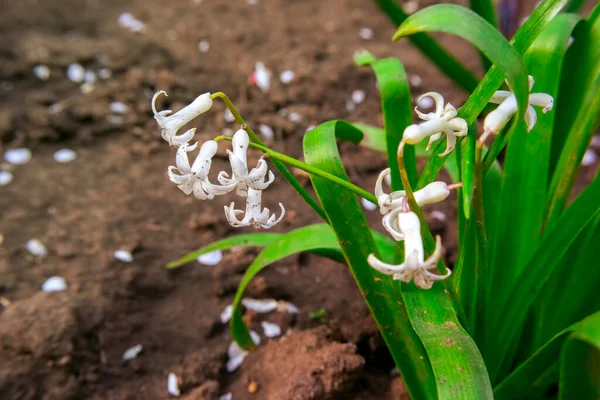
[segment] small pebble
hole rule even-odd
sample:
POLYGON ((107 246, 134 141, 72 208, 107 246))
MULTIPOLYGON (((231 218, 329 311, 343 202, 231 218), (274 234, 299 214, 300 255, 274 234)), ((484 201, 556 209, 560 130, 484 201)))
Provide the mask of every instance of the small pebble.
POLYGON ((128 109, 128 107, 125 103, 119 102, 111 102, 109 106, 111 112, 118 114, 123 114, 127 113, 128 109))
POLYGON ((11 172, 7 171, 0 171, 0 186, 4 186, 10 184, 13 180, 13 175, 11 172))
POLYGON ((95 87, 93 83, 85 82, 80 87, 80 89, 83 94, 87 94, 92 92, 93 91, 95 87))
POLYGON ((221 262, 223 258, 223 254, 221 250, 215 250, 201 255, 197 257, 197 261, 202 264, 212 266, 216 265, 220 262, 221 262))
POLYGON ((131 252, 124 250, 118 250, 114 252, 114 257, 120 261, 129 263, 133 261, 133 257, 131 253, 131 252))
POLYGON ((51 71, 50 70, 46 65, 37 65, 33 68, 33 72, 35 76, 41 80, 45 80, 49 79, 51 71))
POLYGON ((288 115, 288 119, 293 122, 298 123, 302 121, 302 115, 297 112, 292 112, 288 115))
POLYGON ((59 113, 64 110, 64 104, 61 102, 57 102, 48 107, 48 111, 53 114, 55 114, 59 113))
POLYGON ((84 81, 85 75, 85 69, 81 65, 77 63, 73 63, 68 66, 66 73, 68 79, 76 83, 80 83, 84 81))
POLYGON ((271 299, 257 299, 244 298, 242 301, 242 305, 246 308, 250 310, 254 311, 258 313, 268 313, 277 309, 279 304, 277 300, 271 299))
POLYGON ((266 337, 271 338, 277 337, 281 335, 281 327, 277 324, 265 321, 260 322, 266 337))
POLYGON ((364 40, 370 40, 374 37, 374 33, 372 29, 366 27, 359 29, 359 37, 364 40))
POLYGON ((368 211, 373 211, 377 209, 378 207, 378 205, 372 203, 364 198, 361 198, 361 203, 364 209, 368 211))
POLYGON ((415 88, 419 88, 421 87, 423 83, 423 80, 420 75, 414 74, 410 76, 409 81, 410 85, 415 88))
POLYGON ((306 132, 309 132, 310 131, 316 127, 315 125, 310 125, 306 128, 306 132))
POLYGON ((280 301, 279 304, 278 310, 281 310, 287 312, 291 314, 296 314, 300 311, 299 310, 295 305, 289 302, 284 301, 280 301))
POLYGON ((42 291, 47 292, 52 292, 63 291, 67 289, 67 284, 64 278, 58 276, 54 276, 49 278, 43 283, 42 287, 42 291))
POLYGON ((224 114, 224 118, 226 122, 230 123, 235 121, 235 118, 231 111, 228 109, 226 109, 224 114))
POLYGON ((403 11, 407 14, 412 14, 419 10, 419 4, 417 1, 411 0, 403 4, 402 7, 403 11))
POLYGON ((251 382, 250 382, 247 388, 248 393, 252 394, 256 394, 258 391, 258 386, 257 382, 253 381, 251 382))
POLYGON ((232 394, 233 393, 229 392, 219 397, 219 400, 231 400, 233 399, 232 394))
POLYGON ((97 73, 98 77, 104 80, 110 79, 112 76, 112 72, 110 69, 106 68, 101 68, 97 73))
POLYGON ((587 149, 582 159, 582 163, 581 164, 586 167, 593 166, 598 161, 598 157, 594 151, 590 149, 587 149))
POLYGON ((270 71, 268 70, 262 62, 257 62, 255 65, 254 79, 257 87, 264 93, 268 92, 270 87, 270 83, 271 75, 270 71))
POLYGON ((292 82, 295 77, 295 75, 294 71, 290 70, 284 70, 280 75, 280 80, 283 84, 287 84, 291 82, 292 82))
POLYGON ((440 221, 446 221, 447 217, 446 214, 440 211, 436 210, 433 210, 430 215, 434 218, 440 221))
POLYGON ((33 255, 35 256, 44 257, 48 254, 46 246, 39 240, 37 239, 32 239, 27 242, 26 249, 33 255))
POLYGON ((73 161, 76 159, 77 155, 73 150, 67 149, 61 149, 57 151, 56 151, 53 156, 55 161, 59 163, 68 163, 73 161))
POLYGON ((251 5, 256 5, 258 2, 258 0, 247 0, 247 3, 251 5))
POLYGON ((428 96, 423 98, 418 102, 418 106, 421 108, 426 108, 424 109, 432 108, 434 105, 434 100, 430 97, 428 96))
POLYGON ((204 39, 200 41, 198 45, 199 51, 202 53, 207 53, 210 49, 210 44, 208 40, 204 39))
POLYGON ((600 134, 597 134, 593 136, 590 143, 590 146, 594 148, 600 149, 600 134))
POLYGON ((87 70, 84 75, 84 81, 87 83, 93 84, 97 82, 97 78, 96 74, 92 71, 91 70, 87 70))
POLYGON ((169 373, 168 378, 168 384, 167 389, 169 394, 175 397, 179 397, 180 393, 179 385, 177 376, 173 373, 169 373))
POLYGON ((233 307, 232 305, 228 305, 223 311, 220 315, 220 319, 223 324, 227 323, 231 318, 233 311, 233 307))
POLYGON ((364 91, 362 90, 356 90, 352 93, 351 97, 352 101, 356 104, 360 104, 364 101, 366 96, 364 91))
POLYGON ((231 137, 233 134, 234 133, 232 129, 228 128, 224 128, 222 131, 222 133, 224 136, 231 137))
POLYGON ((126 350, 122 356, 123 360, 129 361, 134 359, 139 355, 143 348, 141 344, 138 344, 126 350))
POLYGON ((269 126, 262 124, 260 125, 259 126, 259 133, 264 137, 267 139, 271 139, 274 137, 274 133, 272 129, 269 126))
POLYGON ((349 100, 348 99, 345 103, 345 109, 347 112, 351 112, 355 110, 356 109, 356 105, 353 101, 349 100))
POLYGON ((116 125, 120 125, 124 124, 125 120, 125 119, 123 116, 119 115, 109 115, 105 117, 107 118, 106 119, 109 124, 116 125))
POLYGON ((28 163, 31 159, 32 155, 30 150, 26 148, 16 148, 5 151, 4 158, 9 164, 18 165, 22 165, 28 163))
POLYGON ((122 13, 119 17, 118 21, 119 25, 134 32, 138 32, 144 29, 144 23, 136 18, 130 13, 122 13))

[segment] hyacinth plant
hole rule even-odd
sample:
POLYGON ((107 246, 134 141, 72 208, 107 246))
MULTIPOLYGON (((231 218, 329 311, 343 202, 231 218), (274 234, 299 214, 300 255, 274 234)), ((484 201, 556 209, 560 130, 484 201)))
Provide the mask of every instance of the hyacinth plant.
POLYGON ((595 399, 600 397, 600 299, 593 291, 600 283, 600 270, 592 250, 600 241, 600 180, 597 176, 580 194, 572 191, 584 152, 600 123, 600 5, 586 19, 573 12, 577 7, 565 0, 543 0, 508 42, 497 29, 491 2, 472 0, 473 10, 454 5, 434 5, 409 16, 399 14, 392 2, 377 1, 399 26, 393 40, 409 37, 422 49, 439 48, 428 56, 461 87, 472 93, 459 109, 444 101, 443 94, 431 91, 420 96, 433 98, 435 111, 427 113, 417 107, 414 124, 411 95, 403 65, 397 58, 377 59, 365 51, 355 54, 356 64, 373 69, 380 88, 384 128, 336 120, 323 123, 304 134, 304 162, 277 152, 263 144, 224 93, 203 94, 179 112, 157 111, 155 95, 152 106, 164 139, 177 149, 175 166, 168 167, 169 179, 186 194, 205 200, 224 195, 239 198, 246 206, 238 210, 235 199, 225 209, 225 218, 233 227, 271 228, 284 218, 284 204, 278 215, 261 206, 262 195, 276 177, 269 169, 270 162, 325 222, 282 233, 250 233, 237 235, 209 245, 167 265, 174 269, 208 252, 239 246, 261 246, 262 250, 246 271, 232 305, 231 333, 241 348, 251 350, 255 343, 240 314, 244 290, 253 277, 270 264, 295 253, 307 251, 345 263, 351 271, 413 399, 535 399, 540 398, 595 399), (389 160, 371 192, 350 183, 338 153, 337 141, 348 141, 380 151, 389 160), (458 256, 452 269, 444 264, 442 239, 431 236, 421 207, 445 200, 453 189, 458 193, 458 256), (179 129, 208 110, 215 99, 223 100, 241 127, 232 137, 219 136, 202 144, 192 164, 188 157, 197 147, 193 129, 181 134, 179 129), (456 59, 444 60, 446 54, 426 33, 443 32, 461 37, 480 50, 486 74, 478 83, 456 59), (358 198, 377 204, 387 236, 370 229, 358 198), (218 172, 213 180, 208 176, 218 145, 227 146, 231 170, 218 172), (316 199, 290 174, 289 166, 309 172, 316 199), (247 166, 247 151, 263 153, 256 166, 247 166), (444 167, 453 182, 435 180, 444 167), (424 168, 418 172, 416 157, 427 157, 424 168))

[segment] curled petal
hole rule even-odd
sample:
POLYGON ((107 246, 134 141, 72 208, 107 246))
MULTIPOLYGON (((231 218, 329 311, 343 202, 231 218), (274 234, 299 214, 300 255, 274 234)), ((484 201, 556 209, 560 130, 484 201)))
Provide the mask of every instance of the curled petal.
POLYGON ((442 114, 443 119, 447 120, 448 121, 456 117, 457 115, 457 111, 455 107, 451 104, 447 103, 444 108, 444 110, 442 114))
POLYGON ((368 264, 373 268, 383 274, 390 275, 395 275, 401 273, 405 268, 405 264, 395 265, 389 264, 382 261, 377 258, 374 254, 370 254, 367 259, 368 264))
POLYGON ((163 117, 173 112, 170 110, 166 110, 159 112, 157 111, 156 106, 156 101, 160 95, 164 94, 164 95, 168 97, 168 94, 163 90, 156 92, 153 96, 151 103, 152 110, 154 115, 159 115, 163 117))
POLYGON ((196 117, 211 108, 212 104, 212 100, 210 97, 210 93, 206 93, 199 96, 191 103, 174 114, 171 114, 171 110, 157 112, 156 107, 156 99, 162 94, 167 94, 163 91, 159 91, 153 96, 152 103, 152 108, 155 118, 161 129, 161 137, 172 145, 181 145, 191 141, 190 130, 181 136, 177 136, 177 131, 196 117))
POLYGON ((270 171, 268 171, 268 177, 267 181, 264 181, 266 173, 267 173, 268 165, 264 159, 260 159, 256 167, 249 173, 246 181, 247 185, 253 189, 258 190, 263 190, 267 188, 275 179, 274 174, 270 171))
POLYGON ((545 113, 553 109, 553 98, 551 95, 544 93, 532 93, 529 98, 529 104, 535 106, 543 107, 542 112, 545 113))
POLYGON ((399 215, 403 212, 402 208, 396 208, 391 211, 385 215, 382 219, 382 223, 384 227, 396 241, 402 241, 405 237, 398 224, 398 219, 399 215))
POLYGON ((513 94, 509 91, 503 90, 498 90, 500 91, 496 91, 492 97, 489 102, 495 104, 500 104, 510 96, 513 94))
POLYGON ((449 124, 453 131, 455 136, 465 136, 468 132, 468 125, 466 121, 462 118, 454 118, 450 120, 449 119, 449 124))
POLYGON ((422 120, 431 120, 437 118, 437 116, 435 113, 431 112, 426 114, 421 112, 418 108, 419 107, 414 107, 414 110, 418 117, 422 120))
POLYGON ((174 170, 177 169, 173 166, 169 166, 168 169, 168 176, 171 182, 175 183, 176 185, 180 185, 184 183, 188 180, 190 179, 190 175, 181 175, 175 174, 174 170))
POLYGON ((452 131, 448 130, 443 132, 446 134, 447 144, 446 150, 442 153, 439 154, 439 158, 447 155, 451 153, 454 149, 456 145, 456 137, 452 131))
POLYGON ((525 119, 524 117, 527 127, 527 132, 531 131, 535 125, 537 121, 537 115, 535 110, 532 106, 528 106, 525 115, 525 119))
POLYGON ((528 76, 529 91, 531 91, 534 85, 535 81, 533 76, 531 75, 528 76))
POLYGON ((190 142, 193 138, 195 134, 196 128, 193 128, 178 136, 174 135, 171 139, 171 144, 176 145, 177 147, 185 145, 190 142))
POLYGON ((237 185, 235 181, 225 185, 221 184, 222 185, 216 185, 212 183, 207 178, 202 181, 202 187, 206 193, 210 193, 213 197, 216 195, 223 195, 228 193, 235 189, 237 185))
POLYGON ((224 206, 225 215, 227 220, 230 225, 234 227, 238 227, 243 226, 242 221, 238 220, 237 216, 244 213, 243 212, 242 210, 237 210, 236 211, 234 202, 231 202, 230 206, 224 206))
POLYGON ((192 173, 189 161, 187 154, 190 151, 194 151, 197 146, 197 142, 192 145, 186 145, 179 147, 176 153, 176 166, 180 173, 185 174, 190 174, 192 173))
POLYGON ((436 109, 435 114, 439 117, 441 117, 444 111, 444 99, 442 95, 436 92, 428 92, 423 94, 418 98, 417 102, 421 102, 421 100, 427 97, 429 97, 433 99, 435 103, 436 107, 436 109))
POLYGON ((213 194, 206 192, 201 181, 199 179, 195 179, 193 185, 193 196, 200 200, 211 200, 214 198, 214 194, 213 194))
POLYGON ((442 132, 438 132, 430 137, 429 141, 426 148, 426 151, 429 151, 433 143, 440 139, 443 133, 442 132))
POLYGON ((375 195, 378 199, 383 196, 388 196, 388 194, 383 191, 383 182, 386 177, 390 175, 391 171, 391 168, 387 168, 382 171, 381 172, 378 177, 375 186, 374 193, 375 195))
MULTIPOLYGON (((423 263, 423 268, 426 270, 431 270, 436 268, 438 263, 441 258, 443 254, 443 249, 440 235, 436 235, 436 245, 434 251, 430 257, 423 263)), ((449 272, 447 276, 443 276, 435 275, 441 278, 436 280, 444 279, 446 277, 450 276, 451 272, 452 271, 448 270, 449 272)))
POLYGON ((191 171, 201 180, 205 179, 208 175, 211 166, 212 160, 218 148, 217 142, 210 140, 202 144, 198 155, 191 168, 191 171))

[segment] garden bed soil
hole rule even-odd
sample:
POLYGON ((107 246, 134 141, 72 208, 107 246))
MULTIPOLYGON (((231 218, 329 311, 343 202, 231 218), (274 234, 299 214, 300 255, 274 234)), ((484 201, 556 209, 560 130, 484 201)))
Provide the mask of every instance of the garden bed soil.
MULTIPOLYGON (((227 252, 223 261, 213 268, 195 262, 175 270, 165 270, 165 263, 213 241, 248 230, 235 230, 226 223, 222 209, 233 198, 227 195, 205 203, 183 195, 166 177, 167 166, 173 164, 174 152, 161 139, 150 109, 150 98, 159 88, 170 93, 161 106, 177 110, 201 93, 223 91, 231 97, 251 125, 266 124, 275 130, 273 148, 300 157, 302 136, 308 126, 339 118, 381 125, 378 93, 371 70, 354 66, 351 53, 364 47, 378 56, 400 56, 411 77, 420 76, 423 82, 413 92, 439 91, 457 106, 466 98, 407 42, 391 43, 394 28, 372 3, 358 0, 258 0, 258 4, 226 0, 123 1, 30 0, 2 4, 0 18, 0 150, 23 146, 32 149, 32 161, 22 166, 1 165, 14 174, 14 181, 0 190, 0 399, 167 399, 167 375, 172 372, 179 376, 182 399, 215 399, 230 391, 235 399, 407 399, 400 377, 392 375, 393 363, 346 266, 307 254, 290 257, 268 268, 249 285, 247 297, 284 299, 296 305, 300 313, 245 314, 253 329, 261 333, 260 321, 277 322, 287 334, 279 339, 266 339, 233 374, 225 370, 231 335, 218 316, 231 300, 245 268, 257 253, 254 249, 227 252), (89 93, 65 77, 66 67, 74 62, 104 75, 89 93), (272 88, 264 94, 248 80, 257 60, 273 71, 272 88), (56 293, 41 293, 41 284, 51 275, 65 278, 69 289, 56 293), (127 11, 144 23, 142 32, 131 32, 117 23, 120 15, 127 11), (49 250, 46 257, 32 257, 25 248, 28 239, 39 238, 49 250), (67 164, 56 164, 52 154, 61 147, 76 150, 77 160, 67 164), (366 100, 350 112, 345 107, 355 89, 366 92, 366 100), (135 360, 123 361, 123 351, 140 343, 144 348, 135 360), (37 79, 31 69, 42 64, 50 68, 49 80, 37 79), (287 69, 295 71, 295 78, 288 86, 279 83, 279 73, 287 69), (128 264, 114 258, 115 250, 130 250, 134 260, 128 264), (367 26, 375 33, 371 40, 360 39, 358 31, 367 26), (110 111, 113 101, 128 105, 123 114, 110 111), (311 319, 308 313, 325 308, 324 319, 311 319), (210 43, 209 52, 201 53, 197 44, 204 39, 210 43), (283 110, 300 114, 302 120, 290 121, 283 110)), ((273 231, 284 232, 319 220, 281 177, 264 193, 271 210, 281 200, 287 209, 286 218, 273 231)), ((345 143, 340 147, 352 181, 370 189, 386 162, 383 155, 345 143)), ((443 235, 447 258, 452 262, 456 248, 455 198, 427 209, 432 228, 443 235), (434 209, 447 215, 445 222, 430 215, 434 209)), ((202 141, 236 125, 224 121, 224 106, 217 101, 211 111, 194 122, 202 141)), ((477 69, 478 56, 460 42, 442 38, 470 67, 477 69)), ((381 230, 378 211, 367 211, 374 228, 381 230)), ((223 151, 212 167, 217 171, 227 166, 223 151)))

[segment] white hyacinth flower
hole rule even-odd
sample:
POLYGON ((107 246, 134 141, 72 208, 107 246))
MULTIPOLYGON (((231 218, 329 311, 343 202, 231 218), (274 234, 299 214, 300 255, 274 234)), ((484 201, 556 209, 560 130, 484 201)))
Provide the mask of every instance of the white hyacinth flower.
POLYGON ((420 142, 425 138, 430 137, 427 149, 444 134, 446 135, 447 143, 446 150, 438 156, 444 156, 448 154, 455 148, 456 142, 456 137, 467 135, 468 129, 468 124, 463 118, 456 118, 457 112, 456 108, 449 103, 444 105, 444 99, 438 92, 428 92, 419 97, 418 102, 427 97, 433 98, 436 108, 435 112, 425 114, 421 112, 415 106, 415 111, 420 119, 424 120, 425 122, 408 126, 403 133, 403 141, 408 144, 416 144, 420 142))
POLYGON ((228 193, 235 188, 235 184, 222 186, 212 184, 208 179, 208 174, 212 163, 212 159, 216 153, 218 147, 217 142, 210 140, 202 144, 198 155, 191 167, 187 153, 196 149, 198 143, 191 145, 184 144, 178 148, 176 156, 176 167, 172 166, 168 166, 168 175, 170 180, 181 190, 187 195, 193 193, 195 197, 201 200, 213 199, 215 195, 220 195, 228 193), (174 172, 175 168, 179 173, 179 175, 174 172))
POLYGON ((418 216, 412 212, 405 212, 398 215, 399 227, 405 239, 405 259, 404 263, 397 265, 387 264, 378 259, 374 254, 370 254, 367 261, 371 267, 384 274, 392 275, 394 280, 400 280, 407 283, 413 279, 417 287, 424 289, 430 289, 435 281, 446 279, 451 275, 451 270, 447 269, 446 275, 438 275, 428 271, 435 269, 442 255, 441 237, 437 236, 435 249, 432 255, 425 261, 420 226, 420 222, 418 216))
MULTIPOLYGON (((391 211, 397 209, 401 209, 406 200, 406 191, 400 190, 389 193, 385 193, 383 187, 383 183, 390 174, 392 169, 388 168, 380 173, 376 182, 374 193, 378 200, 381 215, 386 215, 391 211)), ((457 187, 454 185, 450 186, 445 183, 440 181, 436 181, 429 184, 422 189, 414 192, 414 197, 420 208, 424 205, 440 202, 446 199, 450 193, 450 190, 457 187)))
MULTIPOLYGON (((505 127, 508 122, 517 111, 517 101, 515 96, 512 92, 504 90, 498 90, 491 99, 489 103, 500 104, 497 108, 488 114, 484 121, 484 139, 490 134, 497 134, 505 127)), ((553 97, 545 93, 530 93, 528 100, 528 106, 525 115, 525 120, 528 132, 535 126, 537 119, 537 115, 535 110, 532 106, 543 107, 542 112, 545 113, 553 109, 553 97)), ((534 78, 529 75, 529 90, 530 92, 534 84, 534 78)))
POLYGON ((209 93, 205 93, 199 96, 191 103, 174 114, 172 114, 172 110, 166 110, 158 112, 156 108, 156 100, 162 94, 168 95, 165 91, 159 91, 152 97, 152 110, 155 118, 161 129, 161 136, 172 146, 180 146, 188 143, 193 138, 195 131, 195 127, 178 136, 177 135, 178 130, 201 114, 209 110, 213 103, 209 93))
POLYGON ((285 214, 285 210, 282 203, 279 203, 281 213, 278 219, 275 214, 270 215, 270 210, 267 208, 262 209, 261 203, 262 191, 249 188, 247 195, 246 211, 243 220, 238 220, 237 216, 245 212, 241 210, 236 210, 234 202, 229 205, 224 207, 226 217, 231 226, 236 227, 252 226, 258 229, 259 228, 268 229, 279 223, 283 218, 285 214))
POLYGON ((249 146, 249 137, 245 130, 239 129, 234 135, 232 139, 232 151, 227 150, 232 170, 232 178, 226 172, 222 171, 218 174, 219 183, 226 187, 233 185, 237 188, 235 193, 246 198, 249 187, 255 190, 265 190, 274 180, 274 174, 268 170, 268 165, 264 159, 260 159, 256 167, 249 172, 247 164, 247 150, 249 146), (264 180, 268 172, 268 180, 264 180))

